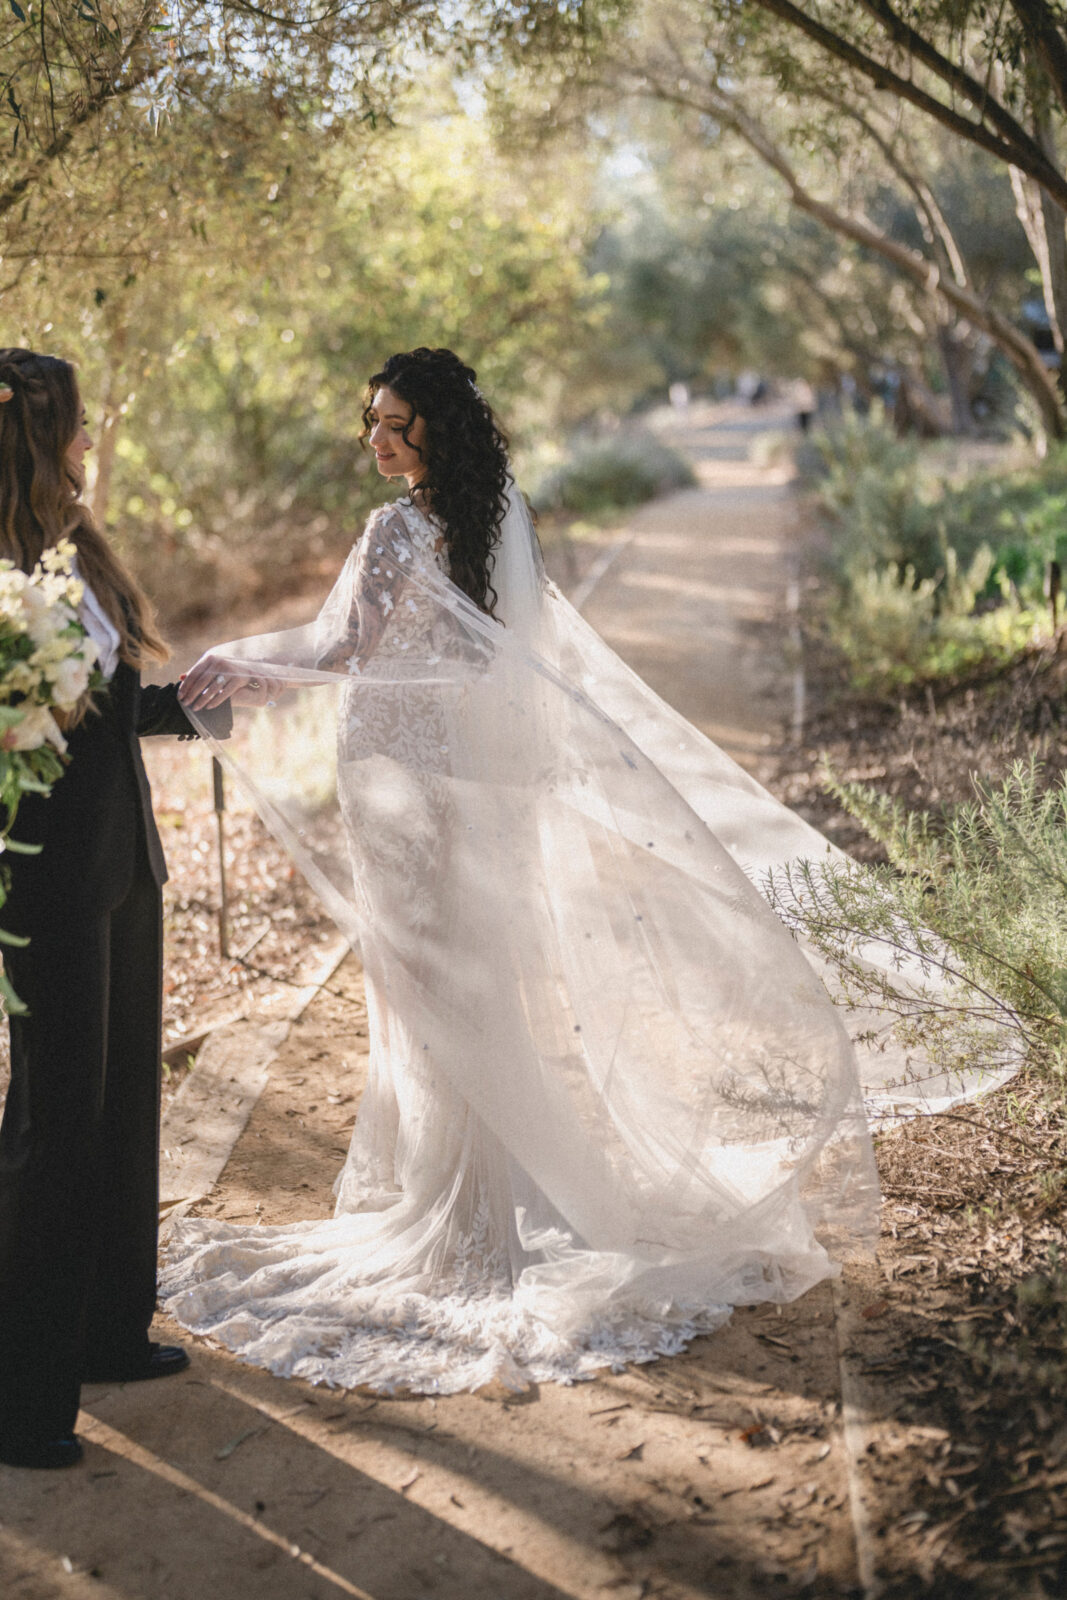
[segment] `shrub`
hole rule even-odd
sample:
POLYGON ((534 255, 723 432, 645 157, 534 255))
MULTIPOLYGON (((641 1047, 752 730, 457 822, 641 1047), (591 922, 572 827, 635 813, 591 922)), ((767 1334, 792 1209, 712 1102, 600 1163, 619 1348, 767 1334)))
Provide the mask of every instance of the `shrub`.
POLYGON ((895 1013, 901 1042, 918 1046, 947 1070, 985 1060, 990 1066, 1022 1044, 1032 1060, 1062 1079, 1067 1061, 1067 781, 1044 787, 1039 765, 1017 763, 1008 779, 996 788, 974 780, 975 799, 939 812, 908 812, 901 802, 865 785, 829 783, 832 792, 888 854, 888 866, 804 863, 772 876, 769 889, 778 914, 828 960, 849 1003, 895 1013), (901 965, 875 968, 863 960, 864 946, 875 945, 901 965), (903 976, 908 960, 919 961, 926 983, 903 976))
POLYGON ((834 594, 826 615, 831 638, 848 660, 853 683, 860 688, 884 691, 938 678, 955 678, 1008 661, 1047 630, 1043 589, 1050 560, 1067 565, 1067 450, 1022 470, 973 472, 963 483, 953 482, 935 450, 896 436, 877 412, 867 420, 852 416, 813 437, 818 469, 808 474, 829 527, 828 567, 834 594))
POLYGON ((976 602, 986 587, 994 562, 991 550, 981 547, 964 573, 960 572, 955 550, 945 548, 943 575, 919 579, 910 565, 902 572, 896 563, 854 572, 847 587, 843 586, 829 609, 827 621, 830 638, 848 659, 853 685, 863 690, 883 692, 938 678, 959 678, 1012 660, 1038 637, 1044 618, 1021 605, 1009 589, 998 607, 976 611, 976 602))
POLYGON ((630 429, 612 435, 582 441, 567 460, 545 474, 535 486, 531 496, 536 509, 545 512, 566 512, 589 515, 639 504, 669 489, 689 486, 695 481, 691 469, 681 456, 645 430, 630 429))

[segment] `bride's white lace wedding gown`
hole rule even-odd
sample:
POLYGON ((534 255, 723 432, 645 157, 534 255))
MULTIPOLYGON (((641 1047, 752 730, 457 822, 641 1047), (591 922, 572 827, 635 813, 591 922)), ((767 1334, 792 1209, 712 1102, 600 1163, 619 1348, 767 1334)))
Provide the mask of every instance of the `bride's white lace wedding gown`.
POLYGON ((487 1383, 580 1378, 601 1367, 673 1352, 747 1302, 791 1299, 834 1270, 831 1258, 875 1231, 877 1191, 852 1044, 814 969, 753 886, 765 867, 829 847, 637 680, 546 580, 524 503, 513 491, 494 574, 500 621, 482 614, 449 582, 439 529, 408 500, 376 512, 315 624, 220 648, 248 668, 285 681, 276 706, 240 716, 232 740, 218 748, 358 949, 365 969, 371 1040, 370 1074, 332 1216, 275 1228, 186 1219, 175 1228, 163 1281, 164 1304, 182 1323, 270 1370, 326 1383, 446 1393, 487 1383))

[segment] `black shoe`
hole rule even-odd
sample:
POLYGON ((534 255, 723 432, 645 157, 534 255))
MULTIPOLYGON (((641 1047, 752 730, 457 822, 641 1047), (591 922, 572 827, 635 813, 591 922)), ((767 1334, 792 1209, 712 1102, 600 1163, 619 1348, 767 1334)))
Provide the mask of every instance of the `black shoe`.
POLYGON ((46 1469, 60 1469, 73 1466, 83 1459, 83 1447, 73 1432, 59 1437, 50 1439, 0 1441, 0 1464, 23 1468, 46 1469))
POLYGON ((151 1343, 133 1356, 107 1356, 88 1362, 82 1378, 84 1384, 137 1382, 166 1377, 179 1373, 189 1367, 189 1356, 182 1346, 151 1343))

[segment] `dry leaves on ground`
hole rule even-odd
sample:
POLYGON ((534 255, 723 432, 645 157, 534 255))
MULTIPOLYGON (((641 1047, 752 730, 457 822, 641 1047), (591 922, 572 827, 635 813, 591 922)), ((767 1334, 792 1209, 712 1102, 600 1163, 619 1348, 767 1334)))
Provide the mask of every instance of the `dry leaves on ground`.
MULTIPOLYGON (((864 1465, 885 1523, 876 1530, 886 1600, 929 1594, 943 1600, 1002 1600, 1067 1593, 1067 1112, 1062 1083, 1023 1079, 947 1116, 919 1120, 878 1140, 878 1160, 886 1200, 879 1266, 859 1315, 856 1351, 881 1424, 864 1465)), ((1053 646, 985 683, 917 695, 896 706, 859 699, 845 692, 840 666, 815 636, 805 651, 812 716, 801 742, 781 752, 771 783, 777 795, 860 859, 878 859, 879 849, 823 789, 820 763, 826 757, 839 780, 867 782, 918 810, 959 803, 971 797, 971 774, 1005 777, 1014 761, 1038 757, 1052 780, 1067 771, 1067 656, 1053 646)))

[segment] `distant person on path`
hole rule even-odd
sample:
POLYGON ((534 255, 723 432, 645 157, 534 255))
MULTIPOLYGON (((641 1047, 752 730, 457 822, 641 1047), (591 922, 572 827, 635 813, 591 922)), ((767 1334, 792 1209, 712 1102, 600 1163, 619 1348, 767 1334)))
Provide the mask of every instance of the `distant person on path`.
POLYGON ((668 396, 672 408, 683 421, 688 419, 691 399, 689 387, 685 382, 675 381, 669 387, 668 396))
MULTIPOLYGON (((74 1431, 82 1383, 156 1378, 181 1371, 189 1362, 182 1348, 149 1342, 156 1299, 161 1002, 161 886, 166 874, 138 740, 149 733, 197 737, 178 700, 178 684, 142 688, 140 669, 168 656, 145 595, 115 555, 82 501, 84 456, 91 446, 73 367, 59 358, 10 347, 0 350, 0 555, 30 573, 44 550, 64 538, 76 545, 76 574, 85 584, 80 620, 97 644, 106 687, 88 696, 66 731, 70 763, 49 797, 26 795, 18 810, 16 838, 42 847, 38 855, 4 854, 11 890, 0 917, 4 929, 29 938, 26 948, 4 945, 4 967, 29 1014, 10 1016, 11 1078, 0 1131, 0 1464, 53 1469, 76 1464, 83 1452, 74 1431)), ((227 706, 214 731, 224 733, 231 720, 227 706)))
POLYGON ((817 410, 817 399, 811 384, 805 379, 799 379, 794 383, 792 398, 797 424, 801 432, 805 434, 809 432, 817 410))
POLYGON ((747 404, 754 406, 762 402, 766 394, 766 384, 762 377, 754 370, 746 369, 740 373, 737 379, 735 388, 738 398, 747 404))

